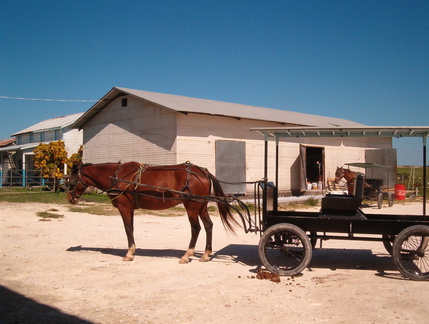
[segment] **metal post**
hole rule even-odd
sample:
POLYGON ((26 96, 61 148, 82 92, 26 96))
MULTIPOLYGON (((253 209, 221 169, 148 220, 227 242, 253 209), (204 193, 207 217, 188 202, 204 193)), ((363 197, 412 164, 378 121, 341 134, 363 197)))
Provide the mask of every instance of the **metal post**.
POLYGON ((426 205, 427 179, 426 168, 427 164, 426 157, 426 149, 427 135, 424 135, 423 138, 423 215, 426 216, 426 205))
POLYGON ((278 189, 279 183, 279 139, 280 138, 276 137, 276 168, 275 173, 276 171, 275 180, 275 185, 278 189))
POLYGON ((269 135, 265 134, 265 140, 264 157, 264 180, 267 180, 268 178, 268 136, 269 135))
POLYGON ((26 155, 24 152, 23 156, 22 169, 22 187, 25 187, 26 185, 26 162, 25 164, 26 159, 26 155))
POLYGON ((263 195, 263 202, 262 209, 263 207, 262 217, 264 221, 266 219, 267 211, 267 192, 268 172, 268 134, 265 134, 265 139, 264 158, 264 176, 263 195))

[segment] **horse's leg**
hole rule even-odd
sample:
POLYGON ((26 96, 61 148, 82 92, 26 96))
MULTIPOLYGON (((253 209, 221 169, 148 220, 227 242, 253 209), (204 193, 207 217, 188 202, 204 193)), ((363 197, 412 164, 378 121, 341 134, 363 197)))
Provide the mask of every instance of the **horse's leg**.
POLYGON ((128 244, 128 250, 125 257, 124 256, 123 261, 133 261, 136 248, 133 233, 134 208, 131 206, 127 206, 123 207, 118 207, 124 224, 125 231, 127 236, 128 244))
POLYGON ((195 209, 194 205, 184 203, 185 207, 187 211, 188 217, 191 227, 191 238, 188 249, 187 249, 185 253, 181 258, 179 262, 179 263, 184 264, 189 263, 189 257, 194 255, 194 252, 198 236, 201 229, 201 226, 198 219, 198 210, 195 209))
POLYGON ((205 230, 206 234, 206 243, 205 252, 199 261, 202 262, 206 262, 210 260, 210 255, 212 252, 212 236, 213 224, 210 218, 207 208, 207 202, 201 209, 200 213, 200 217, 204 225, 205 230))

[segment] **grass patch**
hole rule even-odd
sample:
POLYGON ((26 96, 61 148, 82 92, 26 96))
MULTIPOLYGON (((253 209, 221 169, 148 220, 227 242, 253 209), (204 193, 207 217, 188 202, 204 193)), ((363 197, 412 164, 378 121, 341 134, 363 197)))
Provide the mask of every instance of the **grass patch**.
POLYGON ((27 202, 49 203, 56 204, 62 204, 67 202, 66 195, 64 192, 57 193, 46 190, 42 188, 32 188, 32 189, 23 187, 25 188, 0 188, 0 201, 9 202, 16 202, 20 203, 27 202))
POLYGON ((119 215, 119 211, 115 208, 112 206, 101 204, 95 204, 97 205, 81 206, 76 206, 74 205, 68 208, 72 212, 82 213, 86 213, 94 215, 101 215, 110 216, 119 215))
MULTIPOLYGON (((100 204, 96 203, 92 205, 74 205, 69 207, 70 212, 85 213, 94 215, 107 216, 116 216, 120 215, 119 210, 113 206, 109 204, 100 204)), ((162 210, 157 210, 135 209, 135 215, 150 215, 164 217, 171 217, 182 216, 187 213, 185 207, 173 207, 168 209, 162 210)))
POLYGON ((305 206, 313 207, 318 205, 319 203, 319 201, 313 197, 311 197, 307 199, 304 203, 305 206))
POLYGON ((59 211, 56 209, 49 209, 49 210, 42 212, 37 212, 37 214, 36 215, 41 218, 41 221, 49 221, 52 219, 57 219, 62 218, 65 216, 57 213, 53 213, 59 211))

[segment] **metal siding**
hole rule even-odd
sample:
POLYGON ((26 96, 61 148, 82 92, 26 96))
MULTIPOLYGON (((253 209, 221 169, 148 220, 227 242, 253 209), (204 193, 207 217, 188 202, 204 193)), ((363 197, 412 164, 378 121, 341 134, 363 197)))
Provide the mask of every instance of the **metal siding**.
POLYGON ((143 163, 156 164, 171 164, 175 163, 175 117, 173 112, 148 104, 143 104, 140 100, 129 98, 127 107, 121 107, 120 98, 118 98, 92 119, 85 125, 84 132, 84 162, 98 163, 120 161, 135 161, 143 163))

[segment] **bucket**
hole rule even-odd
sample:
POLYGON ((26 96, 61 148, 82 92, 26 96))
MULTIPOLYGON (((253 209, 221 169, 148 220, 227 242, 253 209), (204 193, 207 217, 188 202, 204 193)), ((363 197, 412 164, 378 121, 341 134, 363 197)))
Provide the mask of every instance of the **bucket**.
POLYGON ((400 184, 396 184, 395 187, 395 194, 394 192, 395 199, 400 200, 405 200, 406 194, 406 189, 405 185, 400 184))

